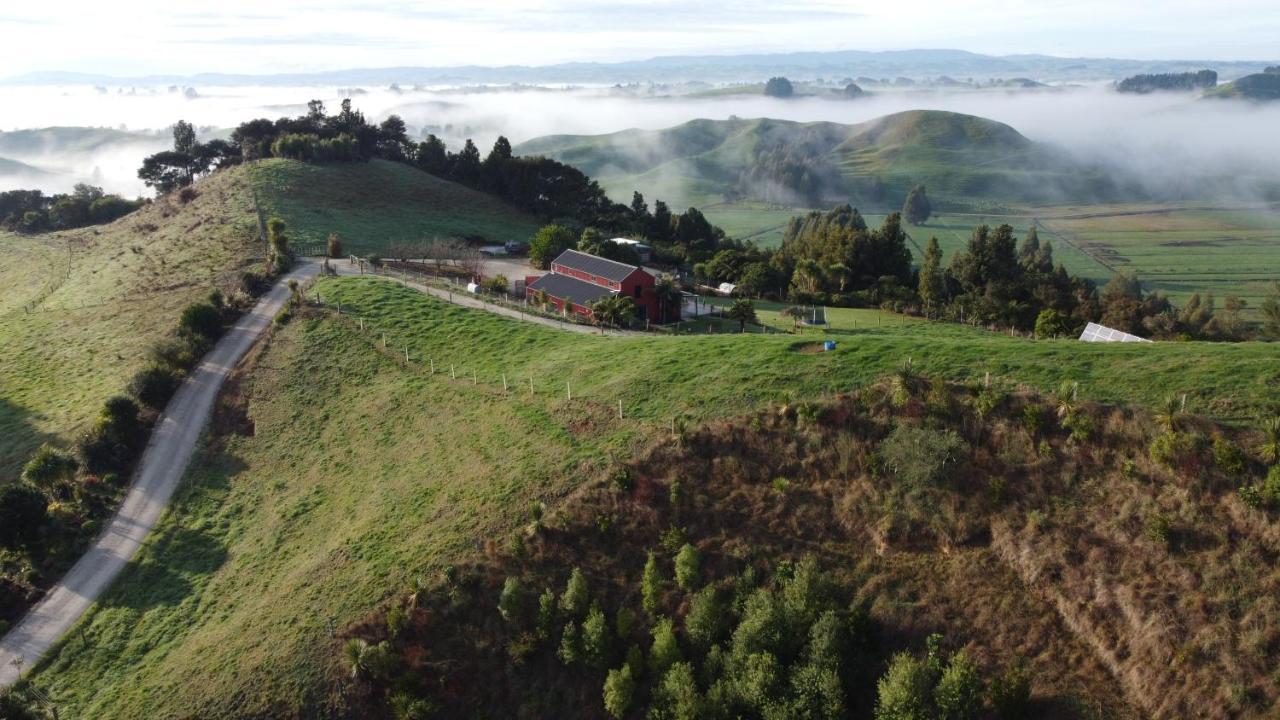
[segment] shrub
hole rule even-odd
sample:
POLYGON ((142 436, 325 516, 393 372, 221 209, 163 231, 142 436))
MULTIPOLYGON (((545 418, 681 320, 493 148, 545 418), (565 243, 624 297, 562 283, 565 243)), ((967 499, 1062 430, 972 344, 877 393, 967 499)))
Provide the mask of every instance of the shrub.
POLYGON ((47 499, 39 490, 25 483, 9 483, 0 488, 0 546, 12 549, 34 540, 47 518, 47 499))
POLYGON ((939 720, 974 720, 982 710, 983 683, 976 667, 965 652, 961 651, 952 656, 937 685, 934 692, 935 703, 939 720))
POLYGON ((220 311, 212 305, 206 302, 189 304, 182 312, 179 319, 179 332, 185 334, 212 341, 217 339, 222 333, 222 316, 220 311))
POLYGON ((1198 454, 1201 448, 1202 438, 1192 433, 1180 432, 1165 432, 1154 439, 1150 444, 1149 451, 1151 458, 1158 463, 1175 468, 1198 454))
POLYGON ((658 712, 654 715, 674 720, 698 720, 705 716, 691 663, 677 662, 663 675, 661 683, 655 690, 655 696, 658 712))
POLYGON ((580 568, 574 567, 567 582, 566 588, 560 599, 560 608, 567 616, 575 619, 581 617, 587 610, 590 599, 586 582, 580 568))
POLYGON ((398 637, 408 625, 409 617, 405 609, 398 605, 394 605, 388 612, 386 618, 386 625, 389 635, 393 638, 398 637))
POLYGON ((935 716, 932 705, 933 675, 925 663, 905 651, 893 657, 886 672, 877 683, 877 702, 875 712, 875 720, 933 720, 935 716))
POLYGON ((392 715, 398 720, 427 720, 437 712, 437 706, 427 699, 416 698, 410 694, 403 692, 398 692, 389 697, 389 704, 392 710, 392 715))
POLYGON ((578 625, 573 620, 569 620, 563 628, 560 644, 557 651, 557 656, 565 665, 573 665, 581 661, 581 642, 578 625))
POLYGON ((1144 531, 1147 538, 1155 543, 1166 546, 1169 544, 1172 533, 1172 519, 1167 515, 1163 513, 1155 513, 1146 520, 1144 531))
POLYGON ((1272 507, 1280 507, 1280 464, 1271 468, 1262 484, 1260 491, 1260 496, 1263 503, 1272 507))
POLYGON ((880 445, 879 454, 885 465, 894 472, 898 479, 911 486, 939 485, 948 480, 954 467, 959 461, 963 447, 962 441, 954 431, 933 429, 909 425, 898 425, 880 445))
POLYGON ((678 587, 687 591, 694 589, 698 582, 700 571, 700 557, 698 551, 693 545, 685 543, 675 557, 675 575, 678 587))
POLYGON ((781 594, 782 604, 788 626, 793 637, 802 638, 824 610, 830 605, 831 593, 829 581, 819 567, 815 558, 807 555, 793 569, 791 576, 783 586, 781 594))
POLYGON ((26 464, 21 475, 22 480, 34 486, 48 489, 71 480, 75 474, 78 464, 74 458, 59 451, 48 444, 43 444, 26 464))
POLYGON ((327 244, 326 253, 329 258, 339 258, 344 255, 342 242, 337 233, 330 233, 327 239, 327 244))
POLYGON ((154 409, 159 410, 163 408, 176 391, 182 381, 182 372, 171 366, 152 363, 134 376, 129 385, 129 392, 145 406, 154 409))
POLYGON ((659 619, 655 624, 652 631, 653 640, 649 656, 649 666, 654 675, 660 677, 673 665, 682 659, 671 619, 663 617, 659 619))
POLYGON ((642 602, 645 611, 651 615, 655 614, 661 601, 662 587, 662 580, 661 573, 655 553, 650 552, 643 570, 641 586, 642 602))
POLYGON ((499 612, 504 620, 510 623, 516 623, 523 620, 526 609, 526 597, 518 579, 514 577, 507 577, 500 594, 498 605, 499 612))
POLYGON ((1239 446, 1219 434, 1213 438, 1212 447, 1215 465, 1226 474, 1237 475, 1244 471, 1246 458, 1239 446))
POLYGON ((1031 692, 1031 685, 1028 673, 1021 666, 1014 666, 992 680, 988 694, 991 706, 1000 720, 1021 720, 1027 716, 1031 692))
POLYGON ((1028 404, 1023 408, 1022 417, 1022 424, 1025 430, 1033 437, 1037 436, 1046 425, 1048 413, 1046 409, 1042 406, 1034 404, 1028 404))
POLYGON ((619 669, 614 669, 609 671, 604 684, 603 697, 605 710, 613 717, 619 720, 623 718, 632 701, 635 691, 636 685, 630 665, 625 665, 619 669))
POLYGON ((1080 409, 1072 409, 1062 418, 1062 427, 1068 431, 1070 438, 1078 442, 1087 442, 1093 435, 1095 428, 1092 416, 1080 409))
POLYGON ((95 424, 79 443, 78 447, 81 463, 90 474, 103 475, 110 473, 127 474, 137 453, 145 439, 146 429, 139 416, 141 408, 131 399, 124 396, 116 396, 107 400, 101 414, 95 424))
POLYGON ((509 285, 508 279, 505 275, 499 274, 485 282, 486 289, 496 294, 503 294, 507 293, 509 285))
POLYGON ((552 589, 547 588, 539 598, 537 624, 540 637, 549 638, 557 620, 557 610, 556 595, 552 589))
POLYGON ((636 615, 630 608, 624 605, 617 610, 615 617, 615 633, 621 639, 625 640, 631 636, 635 626, 636 615))
POLYGON ((203 348, 198 348, 187 338, 168 338, 159 341, 152 347, 149 354, 153 363, 176 369, 188 369, 196 364, 203 348))

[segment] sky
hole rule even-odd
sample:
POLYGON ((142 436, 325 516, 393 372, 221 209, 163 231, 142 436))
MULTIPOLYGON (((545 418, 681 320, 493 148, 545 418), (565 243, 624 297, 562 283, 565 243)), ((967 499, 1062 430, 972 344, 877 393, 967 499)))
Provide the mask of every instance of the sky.
POLYGON ((1269 60, 1280 54, 1280 5, 1273 0, 915 0, 892 2, 881 0, 627 0, 484 0, 458 3, 344 0, 58 0, 44 3, 4 3, 0 9, 0 78, 38 71, 64 71, 130 75, 212 72, 263 74, 393 66, 536 65, 575 61, 621 61, 677 54, 699 55, 820 50, 873 50, 953 48, 989 54, 1041 53, 1049 55, 1154 59, 1269 60))

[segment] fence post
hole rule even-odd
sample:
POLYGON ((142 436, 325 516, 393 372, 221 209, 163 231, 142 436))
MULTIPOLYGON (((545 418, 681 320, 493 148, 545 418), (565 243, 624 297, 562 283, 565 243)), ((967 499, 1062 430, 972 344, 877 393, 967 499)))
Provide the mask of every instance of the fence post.
POLYGON ((407 346, 405 349, 405 361, 407 365, 410 361, 410 352, 407 346))
POLYGON ((433 376, 435 374, 434 361, 434 360, 435 359, 431 358, 429 359, 430 365, 430 371, 433 376))
POLYGON ((621 398, 618 401, 618 414, 619 420, 624 419, 623 414, 623 404, 621 398))
POLYGON ((384 349, 388 346, 387 345, 386 335, 384 331, 382 334, 382 346, 384 349))
POLYGON ((473 385, 478 385, 478 379, 477 372, 473 367, 473 385))
POLYGON ((451 379, 457 380, 456 379, 456 368, 454 364, 451 364, 451 379))
POLYGON ((503 389, 504 393, 507 392, 508 388, 507 380, 504 372, 502 375, 503 389))
POLYGON ((567 399, 571 401, 572 400, 572 396, 571 389, 569 381, 566 381, 566 383, 567 399))
POLYGON ((534 392, 534 382, 532 376, 530 376, 529 381, 529 389, 531 396, 534 392))

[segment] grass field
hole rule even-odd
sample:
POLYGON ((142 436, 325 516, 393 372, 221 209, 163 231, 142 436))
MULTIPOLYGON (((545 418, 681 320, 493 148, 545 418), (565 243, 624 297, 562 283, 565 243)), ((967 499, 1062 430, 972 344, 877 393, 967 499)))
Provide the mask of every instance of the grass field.
POLYGON ((230 285, 255 255, 261 256, 251 199, 242 182, 243 169, 234 169, 199 184, 199 196, 186 206, 165 198, 111 225, 30 237, 0 234, 0 251, 6 259, 0 268, 0 344, 5 354, 0 366, 0 483, 15 476, 31 452, 44 440, 67 446, 92 422, 106 397, 122 392, 129 377, 144 365, 151 342, 172 331, 183 305, 206 294, 217 284, 230 285))
POLYGON ((497 245, 512 239, 527 241, 540 226, 536 219, 490 196, 432 176, 403 164, 379 160, 356 164, 314 165, 288 160, 272 159, 256 163, 249 169, 255 193, 265 217, 280 216, 287 224, 295 243, 322 244, 331 232, 337 232, 348 251, 375 254, 394 244, 448 237, 480 238, 497 245))
POLYGON ((1076 208, 1054 208, 1052 215, 1041 217, 1042 237, 1053 239, 1057 249, 1059 237, 1071 242, 1115 269, 1135 272, 1149 288, 1162 290, 1179 303, 1192 293, 1212 293, 1220 300, 1227 295, 1241 296, 1255 309, 1268 292, 1271 282, 1280 278, 1280 212, 1260 210, 1219 210, 1192 206, 1186 209, 1153 206, 1092 206, 1076 208))
POLYGON ((1077 379, 1083 398, 1148 403, 1186 390, 1191 410, 1249 418, 1280 386, 1274 348, 1259 344, 1084 345, 1073 341, 1029 341, 925 322, 863 328, 866 310, 833 319, 839 346, 835 352, 808 354, 796 351, 820 338, 779 335, 616 338, 573 334, 453 306, 382 279, 324 279, 317 288, 329 302, 342 300, 344 317, 299 318, 278 333, 242 388, 256 431, 209 443, 190 471, 188 487, 135 564, 37 676, 59 703, 78 716, 173 717, 199 707, 205 714, 305 715, 323 701, 334 644, 326 637, 326 622, 346 625, 419 576, 471 557, 488 541, 504 537, 534 500, 557 497, 680 416, 697 420, 737 415, 767 402, 790 402, 860 385, 892 371, 910 356, 918 372, 974 381, 990 371, 995 381, 1046 387, 1077 379), (621 400, 626 420, 615 418, 621 400))

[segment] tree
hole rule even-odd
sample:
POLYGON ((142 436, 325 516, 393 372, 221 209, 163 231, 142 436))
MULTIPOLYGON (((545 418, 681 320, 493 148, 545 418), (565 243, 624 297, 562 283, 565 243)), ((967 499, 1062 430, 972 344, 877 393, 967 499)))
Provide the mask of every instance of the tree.
POLYGON ((429 134, 425 140, 419 144, 416 152, 415 163, 419 168, 430 174, 443 177, 448 173, 448 155, 445 143, 433 134, 429 134))
POLYGON ((541 227, 530 241, 529 250, 530 261, 533 266, 540 269, 548 269, 552 261, 564 251, 575 247, 573 234, 566 228, 557 224, 552 224, 541 227))
POLYGON ((661 573, 655 553, 649 552, 643 571, 641 586, 643 606, 646 612, 652 615, 656 613, 662 595, 662 580, 661 573))
POLYGON ((1021 720, 1027 716, 1031 692, 1030 676, 1021 666, 1014 666, 992 679, 989 690, 991 704, 999 720, 1021 720))
POLYGON ((1280 340, 1280 282, 1274 282, 1270 293, 1260 305, 1263 331, 1270 340, 1280 340))
POLYGON ((1045 309, 1040 312, 1036 319, 1034 332, 1036 337, 1041 339, 1053 338, 1070 333, 1070 318, 1064 314, 1054 309, 1045 309))
POLYGON ((791 97, 794 93, 794 88, 791 82, 785 77, 772 77, 765 83, 764 92, 766 96, 782 98, 791 97))
POLYGON ((910 190, 905 200, 902 211, 903 218, 912 225, 918 226, 924 224, 931 217, 932 210, 924 185, 915 185, 910 190))
POLYGON ((707 585, 692 598, 685 620, 685 630, 688 637, 697 648, 705 651, 718 641, 725 629, 726 612, 715 585, 707 585))
POLYGON ((34 539, 45 522, 47 503, 45 495, 35 488, 25 483, 9 483, 0 488, 0 547, 15 548, 34 539))
POLYGON ((505 581, 499 598, 498 607, 500 613, 504 620, 510 623, 516 623, 522 621, 526 613, 527 597, 517 577, 509 576, 505 581))
POLYGON ((877 683, 878 696, 875 711, 875 720, 935 720, 935 715, 932 700, 934 676, 927 664, 906 652, 900 652, 893 657, 886 672, 877 683))
POLYGON ((683 297, 681 292, 670 275, 663 274, 655 283, 653 293, 659 304, 659 317, 658 322, 663 323, 668 322, 671 318, 674 310, 679 310, 683 297))
POLYGON ((197 138, 195 129, 193 125, 182 120, 178 120, 172 128, 172 133, 174 140, 173 148, 175 152, 181 153, 190 156, 194 156, 197 146, 197 138))
POLYGON ((178 188, 190 185, 193 179, 191 170, 192 158, 186 154, 173 151, 161 151, 145 158, 137 176, 149 187, 154 187, 159 194, 166 194, 178 188))
POLYGON ((344 253, 343 245, 339 236, 336 232, 328 234, 326 253, 329 258, 340 258, 344 253))
POLYGON ((572 618, 579 618, 587 611, 590 598, 585 578, 580 568, 574 567, 566 584, 566 588, 560 599, 560 609, 568 616, 572 618))
POLYGON ((653 640, 650 651, 649 660, 650 668, 654 675, 660 677, 673 665, 681 661, 682 657, 676 638, 672 621, 668 618, 663 617, 656 622, 652 631, 653 640))
POLYGON ((705 716, 702 700, 695 680, 693 666, 687 662, 676 662, 662 676, 661 684, 655 689, 657 708, 656 717, 665 718, 672 720, 699 720, 705 716))
POLYGON ((268 241, 273 257, 273 264, 276 268, 281 270, 287 267, 291 255, 287 233, 287 227, 284 221, 278 217, 272 217, 267 223, 268 241))
POLYGON ((593 603, 582 625, 581 633, 583 650, 587 660, 597 667, 601 667, 608 660, 610 645, 609 627, 604 613, 598 604, 593 603))
POLYGON ((603 695, 605 710, 617 720, 621 720, 630 706, 636 689, 636 684, 630 664, 624 664, 621 668, 609 670, 604 684, 603 695))
POLYGON ((590 305, 593 322, 600 326, 602 335, 606 326, 621 328, 627 326, 635 315, 634 302, 632 298, 618 295, 604 297, 590 305))
POLYGON ((737 299, 725 313, 725 317, 731 320, 737 320, 740 324, 740 331, 745 331, 745 325, 749 322, 758 325, 758 321, 753 302, 748 299, 737 299))
POLYGON ((676 555, 674 564, 677 585, 682 589, 688 591, 693 590, 697 585, 700 575, 700 558, 698 550, 691 544, 685 543, 676 555))
POLYGON ((934 694, 939 720, 975 720, 982 710, 983 684, 977 668, 962 650, 951 657, 935 689, 934 694))
POLYGON ((199 339, 211 341, 220 336, 222 331, 222 316, 218 309, 206 302, 192 304, 184 308, 180 316, 178 325, 180 333, 199 339))
POLYGON ((946 279, 941 267, 942 254, 939 243, 936 237, 931 237, 925 248, 918 284, 918 292, 924 312, 928 315, 936 313, 946 304, 946 279))

